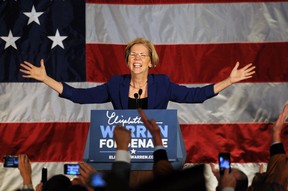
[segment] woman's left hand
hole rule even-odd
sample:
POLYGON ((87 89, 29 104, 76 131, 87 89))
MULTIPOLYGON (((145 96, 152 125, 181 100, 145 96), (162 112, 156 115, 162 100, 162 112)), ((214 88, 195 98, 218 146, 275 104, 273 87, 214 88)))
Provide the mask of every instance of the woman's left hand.
POLYGON ((238 69, 239 65, 239 62, 237 62, 230 74, 230 79, 231 83, 235 83, 243 80, 251 78, 254 73, 255 73, 255 70, 253 69, 257 68, 251 63, 240 69, 238 69))

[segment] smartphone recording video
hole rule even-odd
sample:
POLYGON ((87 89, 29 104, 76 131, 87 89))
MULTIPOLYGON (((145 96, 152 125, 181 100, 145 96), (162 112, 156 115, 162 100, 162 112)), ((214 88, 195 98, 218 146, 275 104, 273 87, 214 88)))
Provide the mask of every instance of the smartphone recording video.
POLYGON ((10 156, 4 156, 3 160, 3 164, 4 168, 17 168, 18 166, 18 156, 14 156, 8 155, 10 156))
POLYGON ((225 174, 224 173, 225 168, 226 169, 230 170, 228 171, 231 172, 231 164, 230 157, 230 153, 226 152, 224 153, 219 153, 218 157, 219 163, 220 176, 221 175, 225 174))
POLYGON ((45 168, 42 168, 41 179, 42 184, 43 182, 43 186, 47 181, 47 168, 43 167, 45 168))
POLYGON ((80 174, 79 169, 80 168, 79 164, 64 164, 64 174, 69 175, 78 175, 80 174))

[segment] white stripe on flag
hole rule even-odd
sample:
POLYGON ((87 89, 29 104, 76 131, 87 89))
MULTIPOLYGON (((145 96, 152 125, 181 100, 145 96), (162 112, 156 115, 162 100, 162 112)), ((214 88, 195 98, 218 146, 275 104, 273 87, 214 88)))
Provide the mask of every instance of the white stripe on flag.
POLYGON ((137 37, 143 37, 148 39, 157 44, 185 44, 198 43, 202 44, 206 43, 255 42, 277 42, 288 41, 288 17, 288 2, 278 2, 274 3, 248 3, 208 4, 178 4, 146 5, 136 5, 86 4, 86 43, 100 43, 125 44, 133 39, 137 37))
MULTIPOLYGON (((220 93, 215 97, 206 101, 202 104, 181 104, 169 102, 168 109, 176 109, 178 113, 179 124, 216 123, 229 123, 262 122, 274 122, 281 110, 284 104, 288 102, 288 83, 238 83, 220 93), (268 98, 274 101, 267 101, 268 98)), ((1 100, 0 105, 0 121, 11 122, 90 122, 90 111, 93 109, 113 109, 111 103, 103 104, 88 104, 84 105, 76 104, 68 100, 60 98, 57 93, 52 90, 42 83, 1 83, 0 87, 3 92, 0 97, 1 100)), ((71 86, 78 87, 92 87, 100 84, 98 83, 70 83, 71 86)), ((201 86, 196 84, 193 85, 185 84, 190 87, 195 86, 201 86)))

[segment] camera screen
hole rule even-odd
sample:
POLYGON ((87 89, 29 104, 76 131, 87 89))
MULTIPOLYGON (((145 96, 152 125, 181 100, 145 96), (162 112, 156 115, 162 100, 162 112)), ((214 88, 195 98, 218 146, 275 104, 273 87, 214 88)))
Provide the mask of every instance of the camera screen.
POLYGON ((17 168, 18 166, 18 157, 16 156, 4 156, 4 164, 3 162, 4 167, 10 168, 9 167, 13 168, 17 168))
POLYGON ((219 158, 220 166, 221 169, 229 169, 230 167, 230 163, 229 159, 227 159, 223 157, 220 156, 219 158))
POLYGON ((230 161, 230 153, 219 153, 219 163, 220 175, 223 175, 226 168, 227 170, 228 168, 229 172, 231 172, 230 161))
POLYGON ((77 164, 65 164, 64 167, 64 174, 71 175, 78 175, 80 174, 79 169, 79 165, 77 164))
POLYGON ((106 182, 104 178, 102 173, 97 173, 95 174, 94 174, 91 176, 90 183, 92 187, 97 188, 104 187, 106 186, 106 182))

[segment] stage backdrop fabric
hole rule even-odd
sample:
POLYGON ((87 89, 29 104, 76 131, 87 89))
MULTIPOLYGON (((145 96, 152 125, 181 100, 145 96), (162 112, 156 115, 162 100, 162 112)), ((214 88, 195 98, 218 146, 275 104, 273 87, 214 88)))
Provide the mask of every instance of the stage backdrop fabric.
MULTIPOLYGON (((44 84, 31 79, 25 79, 19 71, 19 64, 26 60, 38 66, 40 59, 44 58, 47 74, 59 81, 66 82, 75 87, 91 87, 102 84, 113 75, 129 73, 124 58, 124 48, 127 43, 137 37, 144 37, 154 42, 160 58, 159 66, 149 72, 167 74, 174 82, 192 87, 215 83, 226 78, 238 60, 241 67, 252 62, 256 67, 256 73, 252 78, 233 85, 215 97, 201 104, 179 104, 170 102, 167 109, 176 109, 187 152, 187 166, 199 163, 217 163, 217 153, 224 151, 231 152, 233 166, 239 168, 249 175, 249 182, 261 163, 266 164, 269 158, 270 132, 272 125, 288 99, 288 1, 272 1, 261 0, 237 1, 218 0, 213 1, 201 0, 153 0, 149 1, 139 0, 112 0, 108 3, 104 0, 73 0, 69 1, 31 0, 0 1, 0 144, 0 156, 27 153, 32 161, 33 173, 33 182, 35 186, 40 182, 42 166, 48 167, 48 177, 63 172, 63 163, 82 161, 89 125, 91 109, 112 109, 111 103, 79 105, 61 98, 44 84)), ((20 187, 22 183, 18 169, 4 168, 0 166, 0 191, 10 191, 20 187)), ((216 182, 208 166, 206 174, 208 180, 208 190, 215 190, 216 182)), ((288 149, 287 134, 283 133, 284 144, 288 149)))

